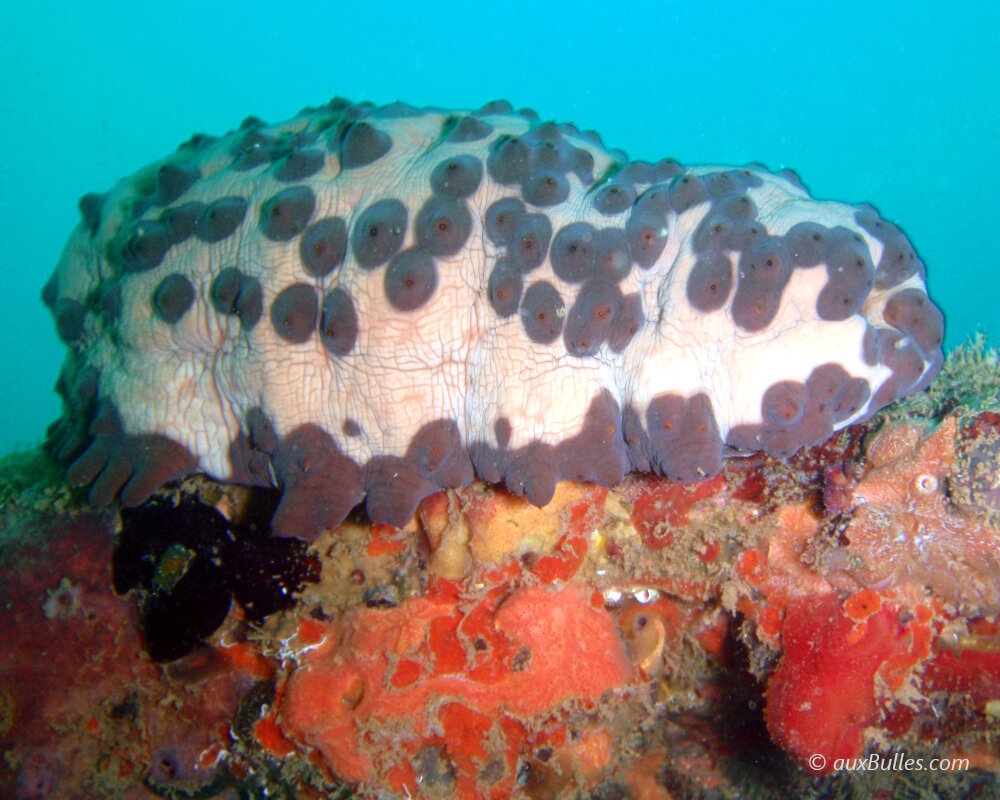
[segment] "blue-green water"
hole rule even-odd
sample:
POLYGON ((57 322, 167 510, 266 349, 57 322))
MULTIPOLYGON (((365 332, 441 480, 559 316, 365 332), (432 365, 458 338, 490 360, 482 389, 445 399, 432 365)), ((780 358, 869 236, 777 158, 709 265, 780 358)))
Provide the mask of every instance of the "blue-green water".
POLYGON ((871 2, 822 4, 762 2, 537 3, 383 2, 360 3, 40 2, 30 4, 1 0, 0 11, 0 246, 2 250, 3 312, 0 316, 0 452, 36 441, 60 409, 52 390, 64 353, 38 295, 78 217, 75 200, 86 191, 103 191, 126 174, 171 151, 194 131, 225 132, 251 113, 273 122, 337 94, 353 99, 472 108, 498 96, 538 110, 542 116, 599 130, 608 145, 645 159, 671 156, 686 164, 763 162, 772 168, 793 167, 817 197, 871 202, 905 229, 928 265, 931 296, 946 310, 948 348, 980 329, 1000 342, 996 202, 1000 176, 1000 3, 871 2))

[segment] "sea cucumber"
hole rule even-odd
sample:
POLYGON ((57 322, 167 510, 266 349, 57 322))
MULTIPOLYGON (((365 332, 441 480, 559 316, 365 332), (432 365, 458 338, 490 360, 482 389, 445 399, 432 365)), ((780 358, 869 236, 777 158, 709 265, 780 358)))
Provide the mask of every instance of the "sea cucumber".
POLYGON ((42 295, 70 352, 58 382, 65 413, 49 430, 47 446, 76 486, 90 485, 91 502, 136 505, 165 482, 196 471, 237 483, 279 487, 284 494, 272 528, 311 539, 363 501, 372 521, 403 525, 424 495, 480 478, 545 505, 561 478, 613 485, 631 470, 659 472, 682 482, 716 475, 724 457, 757 450, 785 456, 926 385, 942 364, 943 317, 926 295, 923 264, 902 232, 871 208, 813 200, 793 172, 761 168, 684 167, 669 159, 649 164, 605 148, 599 136, 496 101, 472 112, 335 100, 272 126, 252 118, 222 137, 196 135, 168 157, 80 203, 82 218, 42 295))

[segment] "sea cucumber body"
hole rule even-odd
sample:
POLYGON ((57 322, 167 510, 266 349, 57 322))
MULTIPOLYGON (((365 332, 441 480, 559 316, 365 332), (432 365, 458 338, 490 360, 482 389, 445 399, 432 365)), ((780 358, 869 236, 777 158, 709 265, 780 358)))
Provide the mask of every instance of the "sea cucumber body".
POLYGON ((285 492, 273 528, 308 538, 337 523, 360 501, 374 521, 405 524, 422 496, 481 477, 544 504, 563 477, 612 485, 634 468, 689 482, 717 473, 723 456, 760 449, 784 456, 926 384, 941 364, 942 316, 926 297, 923 266, 903 234, 870 208, 813 200, 792 173, 637 162, 603 146, 597 136, 495 103, 473 113, 333 101, 276 126, 252 120, 222 138, 195 137, 172 155, 80 204, 83 217, 43 295, 70 350, 59 384, 66 413, 50 430, 49 448, 96 502, 138 503, 164 482, 196 470, 227 481, 278 486, 285 492))

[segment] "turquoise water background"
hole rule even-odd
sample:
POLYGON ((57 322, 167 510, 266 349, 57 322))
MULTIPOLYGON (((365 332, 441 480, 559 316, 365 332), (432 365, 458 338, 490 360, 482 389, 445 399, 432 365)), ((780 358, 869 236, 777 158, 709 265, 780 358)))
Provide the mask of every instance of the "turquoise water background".
POLYGON ((948 348, 979 331, 1000 342, 1000 267, 997 244, 1000 168, 1000 4, 991 2, 793 3, 539 3, 375 2, 365 3, 53 2, 17 3, 0 1, 0 245, 3 261, 3 312, 0 316, 0 453, 35 442, 61 410, 53 386, 65 351, 38 296, 78 218, 76 200, 87 191, 106 191, 118 179, 168 153, 194 132, 223 133, 251 114, 276 122, 338 94, 352 99, 472 108, 501 96, 553 119, 599 130, 608 146, 624 148, 633 158, 673 157, 685 164, 762 162, 772 168, 793 167, 816 197, 872 204, 905 229, 928 265, 930 294, 946 312, 948 348))

